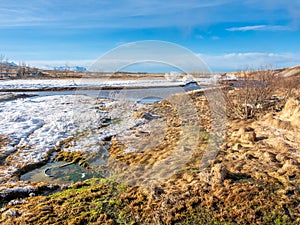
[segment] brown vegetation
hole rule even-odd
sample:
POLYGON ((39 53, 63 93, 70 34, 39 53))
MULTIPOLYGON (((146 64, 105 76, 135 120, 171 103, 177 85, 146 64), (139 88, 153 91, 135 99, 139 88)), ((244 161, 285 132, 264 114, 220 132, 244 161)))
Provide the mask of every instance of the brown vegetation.
POLYGON ((231 83, 231 87, 224 90, 227 106, 227 116, 231 118, 248 119, 255 118, 269 111, 279 110, 284 104, 288 98, 297 95, 300 85, 300 76, 284 76, 277 71, 270 69, 266 70, 240 72, 238 80, 231 83))

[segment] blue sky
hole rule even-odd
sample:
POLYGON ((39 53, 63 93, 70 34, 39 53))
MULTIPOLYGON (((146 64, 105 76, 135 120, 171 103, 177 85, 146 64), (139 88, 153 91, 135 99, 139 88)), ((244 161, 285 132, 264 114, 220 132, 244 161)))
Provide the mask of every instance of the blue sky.
POLYGON ((227 71, 234 71, 249 68, 256 68, 267 64, 273 67, 287 67, 300 65, 300 1, 292 0, 187 0, 160 1, 156 0, 81 0, 33 0, 29 1, 21 0, 0 0, 0 54, 4 54, 10 61, 23 61, 28 64, 40 66, 47 65, 54 66, 67 64, 72 65, 88 66, 104 53, 124 43, 146 40, 160 40, 175 43, 189 49, 202 58, 214 72, 227 71))

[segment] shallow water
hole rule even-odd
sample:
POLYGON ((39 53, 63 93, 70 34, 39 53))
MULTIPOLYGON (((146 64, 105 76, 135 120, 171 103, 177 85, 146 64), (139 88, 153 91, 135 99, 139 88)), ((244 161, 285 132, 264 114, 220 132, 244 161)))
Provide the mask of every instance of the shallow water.
POLYGON ((31 94, 36 95, 35 97, 51 96, 58 95, 84 95, 92 97, 105 98, 117 100, 123 100, 136 101, 142 103, 151 103, 155 102, 160 101, 165 98, 167 98, 173 94, 178 93, 200 89, 203 87, 199 86, 195 86, 181 87, 168 87, 146 88, 127 89, 109 90, 76 90, 69 91, 71 90, 63 91, 46 91, 26 92, 26 94, 31 94))
POLYGON ((61 184, 70 184, 78 181, 82 181, 88 179, 101 176, 101 174, 97 174, 82 167, 77 164, 70 164, 66 166, 66 162, 51 162, 39 168, 37 168, 25 174, 20 177, 20 180, 28 180, 36 182, 43 182, 61 184))

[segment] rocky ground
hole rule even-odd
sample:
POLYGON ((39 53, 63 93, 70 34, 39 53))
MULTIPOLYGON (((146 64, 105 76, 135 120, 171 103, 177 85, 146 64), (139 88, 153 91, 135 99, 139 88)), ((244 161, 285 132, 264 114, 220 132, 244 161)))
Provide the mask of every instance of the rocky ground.
POLYGON ((102 157, 106 163, 99 165, 88 164, 90 154, 80 154, 80 160, 75 160, 78 155, 66 154, 73 145, 74 139, 58 154, 62 160, 78 162, 85 160, 89 169, 103 172, 108 178, 96 178, 62 187, 62 191, 45 196, 39 196, 42 190, 55 190, 57 186, 41 183, 20 182, 25 194, 8 185, 2 188, 1 199, 14 199, 1 207, 1 224, 228 224, 300 224, 300 218, 300 135, 300 102, 296 95, 290 97, 279 106, 269 109, 252 119, 241 119, 228 117, 223 141, 215 157, 209 159, 207 166, 200 167, 211 141, 215 135, 212 131, 212 121, 209 103, 203 92, 193 92, 187 97, 175 96, 176 104, 172 98, 153 104, 146 108, 141 107, 127 112, 123 119, 130 117, 140 121, 111 136, 108 154, 102 157), (194 106, 194 110, 183 110, 180 106, 190 103, 194 106), (7 197, 8 193, 14 193, 7 197))

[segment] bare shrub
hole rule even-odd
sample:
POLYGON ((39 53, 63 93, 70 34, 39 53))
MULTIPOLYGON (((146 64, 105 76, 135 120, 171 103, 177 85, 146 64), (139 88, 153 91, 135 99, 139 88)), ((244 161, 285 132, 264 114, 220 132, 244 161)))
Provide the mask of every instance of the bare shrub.
POLYGON ((238 80, 234 85, 234 90, 230 89, 225 90, 225 95, 227 107, 227 113, 230 118, 236 118, 245 119, 254 118, 261 112, 271 107, 276 99, 272 98, 273 95, 276 89, 274 83, 276 83, 277 79, 275 71, 270 69, 266 70, 262 70, 255 71, 246 71, 238 73, 240 76, 238 80))

